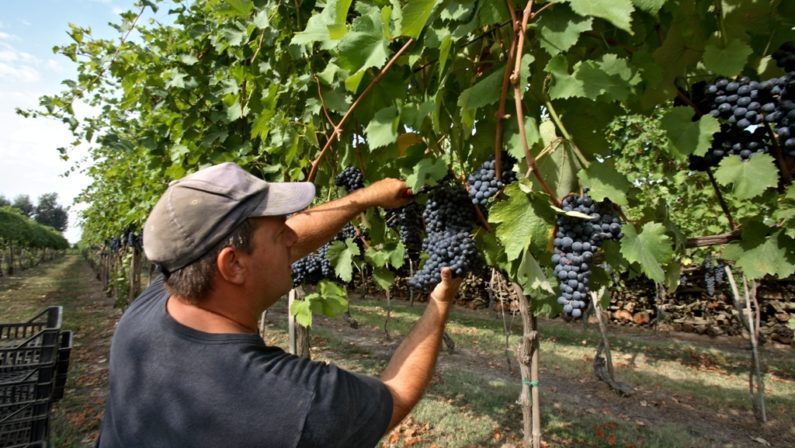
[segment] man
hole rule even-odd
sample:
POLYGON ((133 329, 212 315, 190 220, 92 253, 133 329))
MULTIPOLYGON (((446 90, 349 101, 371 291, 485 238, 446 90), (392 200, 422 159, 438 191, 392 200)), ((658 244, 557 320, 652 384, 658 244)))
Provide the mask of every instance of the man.
POLYGON ((153 209, 144 227, 144 249, 148 258, 160 266, 165 275, 141 294, 123 315, 113 337, 110 360, 110 390, 99 442, 100 447, 370 447, 404 418, 421 397, 432 375, 451 301, 460 284, 445 267, 441 282, 432 292, 424 314, 393 355, 380 380, 290 355, 278 348, 265 346, 257 331, 258 316, 291 288, 291 263, 315 250, 339 231, 343 225, 368 207, 399 207, 410 201, 402 196, 406 184, 396 179, 384 179, 335 201, 303 211, 313 200, 315 191, 311 183, 266 183, 229 162, 199 171, 171 184, 153 209))

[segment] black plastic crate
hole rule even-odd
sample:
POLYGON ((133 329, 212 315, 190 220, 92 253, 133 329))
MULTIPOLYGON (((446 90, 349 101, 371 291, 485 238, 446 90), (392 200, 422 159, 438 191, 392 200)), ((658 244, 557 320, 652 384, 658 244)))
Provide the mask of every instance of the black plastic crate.
POLYGON ((47 382, 51 381, 60 344, 60 334, 62 314, 62 307, 54 306, 47 309, 26 322, 16 323, 0 323, 0 384, 8 382, 15 382, 34 371, 40 381, 47 382))
POLYGON ((66 343, 66 347, 71 348, 71 333, 65 342, 61 335, 62 307, 56 306, 45 310, 26 322, 14 323, 0 323, 0 447, 16 447, 47 446, 49 415, 53 395, 57 364, 62 343, 66 343))
POLYGON ((63 398, 64 394, 65 385, 67 378, 73 335, 72 331, 66 330, 61 333, 60 338, 60 346, 56 363, 56 369, 54 387, 52 397, 53 402, 57 401, 63 398))
POLYGON ((40 383, 35 380, 27 379, 12 384, 8 383, 0 385, 0 447, 31 446, 31 444, 45 445, 48 437, 49 415, 53 383, 40 383))

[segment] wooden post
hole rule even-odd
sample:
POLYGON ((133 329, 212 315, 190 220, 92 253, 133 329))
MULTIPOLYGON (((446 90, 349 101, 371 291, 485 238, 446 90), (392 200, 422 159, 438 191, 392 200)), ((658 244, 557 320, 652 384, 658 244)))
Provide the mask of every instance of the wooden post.
POLYGON ((632 394, 632 388, 615 380, 612 358, 609 342, 606 331, 606 326, 603 319, 602 312, 599 302, 603 290, 599 292, 591 291, 590 295, 594 310, 594 314, 596 315, 601 336, 601 340, 597 349, 593 365, 595 375, 600 380, 606 383, 614 390, 622 396, 628 396, 632 394), (604 351, 605 355, 604 359, 600 354, 604 351))
POLYGON ((731 286, 734 299, 734 303, 739 313, 739 317, 744 327, 748 330, 752 354, 753 366, 749 374, 749 387, 755 416, 758 422, 763 424, 767 422, 766 409, 764 391, 764 382, 761 365, 761 361, 758 349, 759 324, 759 309, 757 305, 755 313, 752 311, 750 303, 752 295, 755 300, 757 286, 755 282, 752 282, 752 287, 749 292, 746 278, 743 274, 744 296, 745 308, 740 301, 741 297, 730 267, 727 264, 724 268, 731 286))
MULTIPOLYGON (((292 354, 309 359, 311 358, 309 343, 309 328, 302 326, 296 322, 294 316, 288 312, 288 351, 292 354)), ((302 300, 305 294, 300 286, 289 291, 288 298, 288 310, 295 300, 302 300)))
POLYGON ((519 302, 520 312, 523 323, 523 334, 522 341, 517 349, 517 356, 520 368, 522 380, 521 394, 518 401, 522 409, 523 417, 524 447, 541 448, 541 425, 538 363, 539 353, 539 344, 536 318, 526 297, 520 285, 512 282, 512 287, 516 298, 519 302))

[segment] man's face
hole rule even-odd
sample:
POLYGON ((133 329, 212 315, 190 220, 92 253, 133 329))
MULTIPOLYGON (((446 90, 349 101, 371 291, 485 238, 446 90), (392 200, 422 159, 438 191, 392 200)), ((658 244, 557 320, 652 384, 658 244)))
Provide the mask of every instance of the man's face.
POLYGON ((297 235, 287 224, 284 216, 278 217, 267 217, 257 218, 252 221, 255 227, 253 238, 253 252, 248 256, 250 268, 247 273, 247 281, 252 287, 252 292, 258 301, 262 301, 262 305, 267 307, 277 301, 281 296, 292 288, 290 253, 292 246, 297 242, 297 235))

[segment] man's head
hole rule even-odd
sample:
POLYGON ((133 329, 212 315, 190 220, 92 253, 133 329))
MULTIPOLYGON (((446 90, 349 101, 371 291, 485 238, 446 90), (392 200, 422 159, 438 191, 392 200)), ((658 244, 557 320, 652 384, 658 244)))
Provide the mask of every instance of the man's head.
POLYGON ((248 173, 235 164, 227 162, 204 169, 171 183, 150 214, 144 226, 144 250, 148 259, 157 264, 168 277, 179 271, 183 271, 182 275, 173 275, 176 281, 190 271, 196 271, 184 282, 191 286, 175 293, 186 298, 184 292, 207 294, 211 287, 212 275, 209 280, 210 284, 196 285, 202 275, 215 273, 211 269, 212 261, 225 246, 240 249, 245 253, 251 253, 254 226, 248 222, 250 218, 267 217, 281 217, 305 208, 313 200, 315 192, 314 185, 310 183, 268 183, 248 173), (183 270, 201 259, 206 263, 201 269, 183 270))

